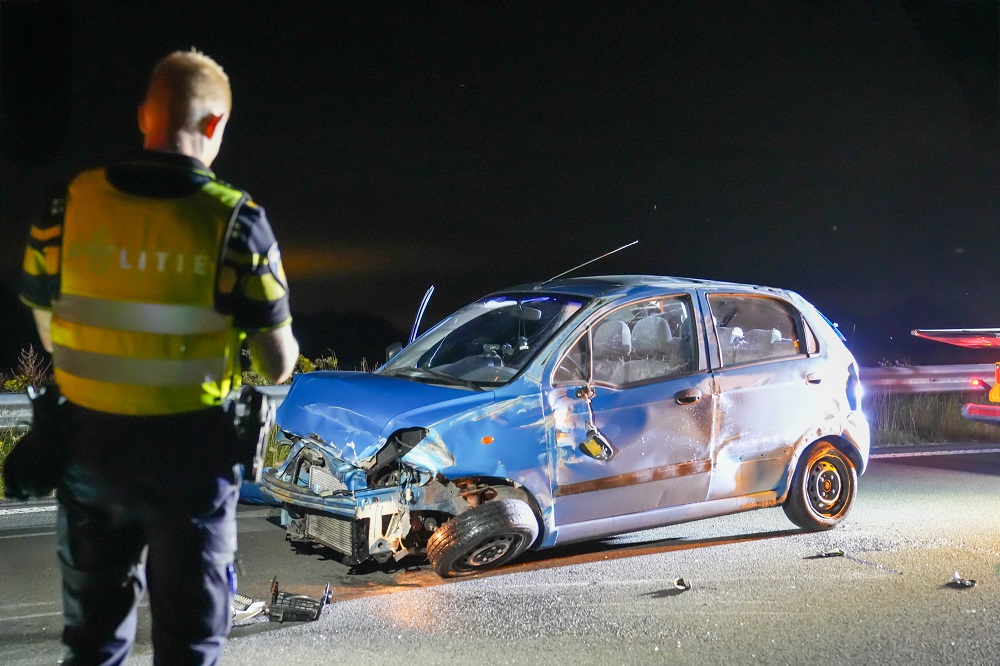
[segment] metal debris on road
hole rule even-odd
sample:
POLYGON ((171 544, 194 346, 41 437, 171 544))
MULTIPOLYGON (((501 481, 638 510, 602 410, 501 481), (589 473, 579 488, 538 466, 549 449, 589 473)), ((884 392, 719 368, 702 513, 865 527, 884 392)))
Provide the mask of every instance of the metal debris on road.
POLYGON ((644 593, 643 596, 648 596, 654 599, 660 599, 679 595, 686 591, 692 589, 691 581, 687 581, 683 578, 675 578, 672 586, 665 589, 644 593))
POLYGON ((953 577, 946 585, 954 589, 967 589, 976 586, 977 582, 975 579, 967 579, 962 577, 958 571, 955 571, 953 577))

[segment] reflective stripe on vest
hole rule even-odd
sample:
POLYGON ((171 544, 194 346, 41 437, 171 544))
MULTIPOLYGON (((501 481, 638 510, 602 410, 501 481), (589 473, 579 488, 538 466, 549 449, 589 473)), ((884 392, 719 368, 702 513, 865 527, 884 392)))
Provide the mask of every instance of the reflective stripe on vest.
POLYGON ((209 333, 225 331, 229 323, 228 318, 221 315, 211 308, 182 305, 126 302, 63 294, 58 300, 59 315, 64 319, 87 325, 140 332, 171 334, 209 333))
POLYGON ((192 359, 188 360, 130 358, 77 350, 54 345, 53 359, 57 367, 64 372, 102 382, 146 386, 183 386, 222 381, 224 373, 224 364, 217 358, 192 359))
POLYGON ((69 401, 94 410, 123 414, 148 415, 191 411, 218 404, 238 379, 238 353, 241 334, 231 328, 230 320, 214 311, 215 280, 220 243, 242 193, 213 182, 191 196, 174 199, 139 198, 113 189, 99 170, 79 175, 70 186, 63 233, 63 253, 60 297, 53 303, 52 338, 56 381, 69 401))

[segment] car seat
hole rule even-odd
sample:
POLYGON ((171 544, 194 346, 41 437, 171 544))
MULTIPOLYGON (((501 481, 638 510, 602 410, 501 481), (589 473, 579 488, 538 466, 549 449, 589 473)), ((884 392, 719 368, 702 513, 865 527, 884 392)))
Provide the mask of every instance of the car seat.
POLYGON ((624 372, 626 380, 630 383, 670 375, 675 371, 678 361, 680 340, 675 340, 666 321, 659 317, 647 317, 636 322, 632 330, 632 349, 631 360, 625 363, 624 372))
POLYGON ((625 322, 614 320, 610 320, 601 323, 594 332, 594 380, 616 384, 623 383, 624 363, 631 353, 632 341, 631 331, 625 322))

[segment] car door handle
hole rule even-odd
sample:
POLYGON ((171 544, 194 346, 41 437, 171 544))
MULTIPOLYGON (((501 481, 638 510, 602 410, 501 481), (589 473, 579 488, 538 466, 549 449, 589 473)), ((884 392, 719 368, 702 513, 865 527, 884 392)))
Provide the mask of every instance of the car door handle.
POLYGON ((823 377, 818 373, 811 373, 806 376, 806 381, 811 384, 818 384, 822 382, 823 377))
POLYGON ((692 404, 701 399, 702 393, 698 388, 691 388, 689 389, 685 389, 676 393, 675 398, 676 402, 681 405, 692 404))

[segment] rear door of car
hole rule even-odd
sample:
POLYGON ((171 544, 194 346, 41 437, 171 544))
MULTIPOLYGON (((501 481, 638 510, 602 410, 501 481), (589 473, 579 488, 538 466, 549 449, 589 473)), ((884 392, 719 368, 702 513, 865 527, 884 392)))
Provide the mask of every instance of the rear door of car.
POLYGON ((714 457, 714 473, 709 495, 710 499, 747 495, 774 489, 781 482, 796 444, 831 414, 828 387, 823 385, 825 364, 817 339, 797 309, 779 294, 764 292, 740 293, 709 291, 703 304, 709 313, 712 364, 719 392, 719 435, 714 457))
POLYGON ((555 434, 554 487, 556 525, 564 525, 705 500, 710 477, 715 395, 705 353, 705 335, 695 292, 689 291, 660 297, 641 299, 617 306, 592 322, 585 334, 575 340, 557 360, 545 401, 552 410, 555 434), (593 372, 587 372, 592 360, 593 372))

